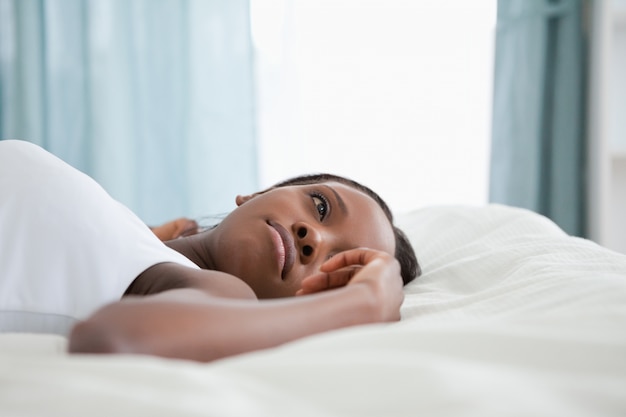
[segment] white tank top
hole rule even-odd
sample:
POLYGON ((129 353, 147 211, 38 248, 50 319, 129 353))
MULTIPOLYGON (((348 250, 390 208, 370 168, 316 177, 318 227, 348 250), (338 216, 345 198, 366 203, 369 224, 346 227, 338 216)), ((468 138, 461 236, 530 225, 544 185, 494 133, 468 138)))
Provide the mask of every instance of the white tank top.
POLYGON ((183 255, 165 246, 135 214, 111 197, 92 179, 36 145, 25 141, 0 140, 0 332, 27 332, 67 334, 76 321, 84 319, 104 304, 119 300, 132 281, 142 272, 153 265, 164 262, 173 262, 194 268, 199 268, 183 255))

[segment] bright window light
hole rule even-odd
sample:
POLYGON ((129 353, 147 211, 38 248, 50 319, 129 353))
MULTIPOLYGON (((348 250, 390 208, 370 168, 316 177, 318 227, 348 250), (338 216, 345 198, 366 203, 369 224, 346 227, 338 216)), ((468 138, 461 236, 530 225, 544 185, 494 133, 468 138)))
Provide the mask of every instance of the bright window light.
POLYGON ((256 50, 260 184, 265 186, 294 175, 325 171, 347 176, 369 185, 381 194, 397 212, 433 204, 483 204, 487 202, 491 116, 493 60, 496 1, 431 0, 251 0, 252 32, 256 50))

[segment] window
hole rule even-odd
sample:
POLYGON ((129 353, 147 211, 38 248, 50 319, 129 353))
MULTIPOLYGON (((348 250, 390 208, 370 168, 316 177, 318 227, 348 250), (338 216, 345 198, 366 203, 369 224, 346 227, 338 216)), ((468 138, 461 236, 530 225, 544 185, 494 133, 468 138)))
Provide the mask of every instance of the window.
POLYGON ((461 0, 252 0, 252 32, 256 50, 257 96, 260 185, 265 186, 288 177, 304 173, 325 171, 347 176, 372 187, 397 211, 433 204, 481 204, 487 202, 491 113, 492 74, 496 1, 469 2, 461 0))

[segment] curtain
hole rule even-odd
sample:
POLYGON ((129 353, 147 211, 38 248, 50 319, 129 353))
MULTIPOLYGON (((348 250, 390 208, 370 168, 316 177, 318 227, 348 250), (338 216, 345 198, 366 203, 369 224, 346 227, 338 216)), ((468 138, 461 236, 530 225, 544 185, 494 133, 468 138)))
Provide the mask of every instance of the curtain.
POLYGON ((586 82, 585 59, 587 49, 583 20, 583 0, 498 0, 497 22, 490 186, 490 201, 527 208, 551 218, 568 233, 581 236, 585 235, 585 149, 585 86, 586 82))
POLYGON ((154 224, 180 216, 211 216, 234 208, 234 194, 255 191, 257 183, 252 56, 248 0, 0 0, 0 139, 18 138, 37 143, 94 178, 113 196, 127 205, 147 223, 154 224))

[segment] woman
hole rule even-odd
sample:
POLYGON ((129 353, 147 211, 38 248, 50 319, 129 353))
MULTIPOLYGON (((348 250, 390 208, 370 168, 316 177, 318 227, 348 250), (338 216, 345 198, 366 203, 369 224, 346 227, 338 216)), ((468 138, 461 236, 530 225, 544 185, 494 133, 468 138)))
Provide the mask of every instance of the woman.
POLYGON ((0 330, 68 333, 70 353, 138 353, 206 361, 244 352, 271 347, 312 334, 352 325, 399 320, 403 297, 402 286, 420 273, 417 261, 405 236, 392 223, 392 217, 385 203, 369 189, 344 178, 327 175, 300 177, 277 185, 265 191, 236 198, 237 208, 214 229, 162 243, 136 216, 105 193, 93 180, 31 143, 5 140, 0 143, 0 225, 3 234, 0 248, 0 330))
POLYGON ((199 226, 195 220, 184 217, 181 217, 157 226, 150 226, 151 231, 162 241, 170 240, 195 234, 199 231, 199 226))

